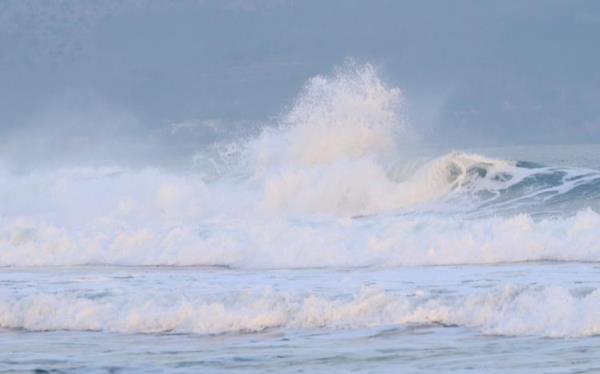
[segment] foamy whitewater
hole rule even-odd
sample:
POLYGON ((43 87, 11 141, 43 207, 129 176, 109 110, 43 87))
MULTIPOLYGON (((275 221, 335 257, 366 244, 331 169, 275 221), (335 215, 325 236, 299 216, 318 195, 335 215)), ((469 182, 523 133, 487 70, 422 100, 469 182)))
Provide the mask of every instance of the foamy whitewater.
POLYGON ((588 352, 599 348, 600 322, 600 155, 598 146, 554 147, 506 148, 443 152, 418 147, 424 141, 404 116, 402 92, 383 83, 373 67, 349 63, 328 76, 310 78, 293 105, 254 136, 244 139, 225 139, 193 155, 193 167, 174 170, 151 167, 128 169, 119 167, 47 169, 18 174, 5 164, 0 170, 0 370, 73 372, 246 371, 326 371, 427 372, 450 370, 560 372, 598 368, 588 352))

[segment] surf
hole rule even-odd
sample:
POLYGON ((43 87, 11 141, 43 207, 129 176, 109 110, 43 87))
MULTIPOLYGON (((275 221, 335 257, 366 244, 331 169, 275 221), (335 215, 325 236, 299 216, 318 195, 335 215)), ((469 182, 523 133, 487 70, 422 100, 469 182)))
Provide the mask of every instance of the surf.
POLYGON ((428 157, 412 157, 406 149, 419 144, 416 130, 406 121, 403 92, 382 82, 373 66, 349 63, 334 70, 331 75, 310 78, 291 107, 253 136, 221 141, 195 155, 205 169, 171 170, 148 166, 136 169, 115 166, 48 169, 18 174, 5 167, 0 168, 0 266, 124 265, 223 266, 234 268, 299 268, 319 266, 397 266, 490 263, 546 260, 567 261, 599 261, 600 203, 600 172, 591 169, 549 165, 490 157, 460 150, 428 157))

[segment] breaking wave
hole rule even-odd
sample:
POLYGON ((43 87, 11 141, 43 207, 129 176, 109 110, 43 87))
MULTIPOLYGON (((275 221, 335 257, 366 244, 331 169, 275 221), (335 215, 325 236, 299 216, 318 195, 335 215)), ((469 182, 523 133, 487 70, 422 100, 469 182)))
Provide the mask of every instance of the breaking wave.
POLYGON ((147 265, 224 265, 234 267, 388 266, 439 264, 490 263, 539 260, 600 261, 600 216, 596 212, 600 199, 600 172, 587 169, 545 166, 521 161, 500 160, 458 151, 430 159, 408 157, 402 150, 416 136, 403 117, 401 91, 385 86, 372 67, 349 64, 328 77, 317 76, 309 81, 289 112, 255 137, 201 154, 207 168, 201 173, 179 173, 155 169, 88 168, 38 171, 21 176, 0 168, 0 266, 80 265, 85 264, 147 265))
POLYGON ((71 294, 31 294, 24 296, 0 295, 0 327, 22 329, 37 331, 67 330, 103 331, 133 333, 195 333, 206 334, 254 332, 270 329, 345 329, 387 327, 433 326, 437 325, 467 327, 491 335, 529 335, 555 337, 572 337, 600 335, 600 291, 596 289, 571 289, 555 286, 538 286, 520 287, 507 285, 484 292, 463 295, 445 296, 420 290, 407 294, 394 294, 380 289, 367 287, 352 295, 332 297, 284 293, 271 290, 259 291, 245 291, 223 297, 204 297, 188 295, 184 292, 157 292, 139 291, 134 294, 75 295, 71 294))

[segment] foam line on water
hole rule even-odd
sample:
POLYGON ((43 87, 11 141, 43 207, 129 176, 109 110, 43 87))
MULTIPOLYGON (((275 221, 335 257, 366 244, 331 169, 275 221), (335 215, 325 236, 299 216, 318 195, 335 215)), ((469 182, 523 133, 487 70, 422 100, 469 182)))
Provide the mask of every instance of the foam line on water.
POLYGON ((268 290, 251 290, 220 297, 191 296, 180 292, 170 294, 138 290, 135 295, 118 293, 91 298, 84 295, 58 294, 0 295, 0 327, 41 331, 64 330, 106 331, 126 333, 195 333, 204 334, 254 332, 272 329, 328 330, 379 327, 384 326, 433 325, 458 326, 473 329, 485 334, 502 335, 527 335, 557 337, 595 336, 600 334, 600 291, 593 289, 583 291, 554 286, 534 287, 519 287, 507 285, 487 291, 463 295, 445 296, 421 290, 406 294, 395 294, 373 287, 366 287, 352 295, 332 298, 308 294, 293 294, 268 290))
POLYGON ((98 264, 131 265, 225 265, 240 268, 297 268, 321 266, 388 266, 466 264, 483 264, 526 261, 600 261, 600 215, 588 209, 568 218, 554 218, 537 221, 525 214, 508 217, 494 217, 469 220, 453 217, 428 216, 420 217, 375 217, 363 220, 344 219, 340 220, 284 220, 277 218, 225 219, 201 224, 169 224, 158 222, 146 222, 139 227, 129 221, 110 221, 94 222, 81 228, 66 228, 47 224, 18 221, 5 222, 0 230, 1 266, 32 266, 98 264))

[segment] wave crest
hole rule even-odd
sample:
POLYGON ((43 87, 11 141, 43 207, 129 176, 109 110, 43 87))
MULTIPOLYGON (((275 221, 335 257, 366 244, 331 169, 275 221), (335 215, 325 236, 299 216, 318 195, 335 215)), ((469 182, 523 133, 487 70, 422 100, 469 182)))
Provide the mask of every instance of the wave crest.
POLYGON ((334 298, 316 295, 303 295, 272 291, 245 291, 225 298, 187 295, 183 293, 156 293, 140 292, 136 295, 105 293, 101 296, 88 297, 84 295, 36 294, 24 296, 0 295, 0 327, 24 329, 37 331, 64 330, 108 331, 130 333, 198 333, 202 334, 255 332, 270 329, 326 329, 373 328, 387 326, 441 325, 473 328, 485 334, 502 335, 529 335, 555 337, 575 337, 600 335, 600 291, 596 289, 582 290, 554 286, 526 287, 508 285, 483 292, 452 296, 445 296, 418 289, 409 294, 396 294, 368 286, 354 295, 334 298))
POLYGON ((488 158, 458 151, 425 162, 402 159, 402 138, 411 132, 402 120, 400 91, 382 83, 372 66, 349 64, 330 77, 316 77, 309 82, 288 114, 283 116, 278 127, 267 128, 241 146, 228 148, 240 162, 218 178, 208 180, 199 174, 184 174, 151 169, 136 170, 101 168, 34 172, 28 175, 14 175, 0 168, 0 265, 120 264, 125 265, 227 265, 237 267, 376 266, 430 264, 487 263, 552 259, 559 260, 599 261, 598 216, 591 208, 600 207, 600 173, 594 170, 552 167, 488 158), (570 233, 578 227, 588 227, 575 236, 570 233))

